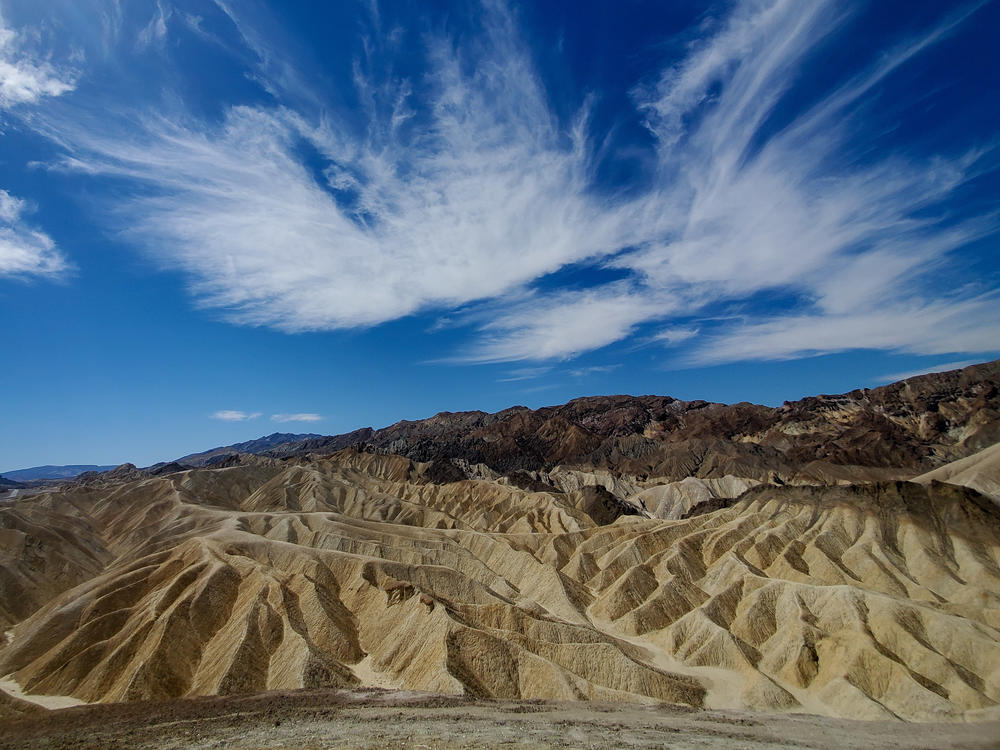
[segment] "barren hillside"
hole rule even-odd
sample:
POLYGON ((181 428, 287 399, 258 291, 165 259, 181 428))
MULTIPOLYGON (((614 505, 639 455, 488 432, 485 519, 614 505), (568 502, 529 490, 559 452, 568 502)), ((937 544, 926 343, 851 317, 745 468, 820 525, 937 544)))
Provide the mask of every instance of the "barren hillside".
POLYGON ((538 412, 516 409, 497 415, 445 415, 369 434, 362 444, 322 456, 314 442, 268 456, 238 456, 209 467, 148 473, 128 468, 0 507, 0 621, 9 632, 0 647, 0 675, 9 675, 29 694, 69 695, 88 702, 136 701, 294 689, 380 687, 498 699, 588 700, 812 713, 843 718, 957 721, 991 716, 1000 700, 1000 508, 990 496, 995 450, 971 457, 997 431, 998 365, 994 363, 845 396, 810 399, 780 408, 686 404, 653 397, 589 399, 538 412), (958 459, 913 483, 900 480, 958 459))

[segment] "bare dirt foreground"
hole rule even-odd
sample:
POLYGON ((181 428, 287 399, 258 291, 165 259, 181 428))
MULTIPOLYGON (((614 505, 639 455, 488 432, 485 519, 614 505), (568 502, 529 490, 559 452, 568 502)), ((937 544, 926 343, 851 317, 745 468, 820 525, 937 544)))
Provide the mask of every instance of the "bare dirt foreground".
POLYGON ((963 724, 910 724, 899 722, 861 722, 799 714, 774 714, 696 709, 668 704, 647 706, 529 701, 488 701, 401 691, 364 690, 278 691, 254 696, 197 698, 158 703, 87 705, 30 714, 19 719, 0 722, 0 748, 283 748, 301 750, 316 748, 571 748, 855 748, 1000 748, 1000 720, 963 724))

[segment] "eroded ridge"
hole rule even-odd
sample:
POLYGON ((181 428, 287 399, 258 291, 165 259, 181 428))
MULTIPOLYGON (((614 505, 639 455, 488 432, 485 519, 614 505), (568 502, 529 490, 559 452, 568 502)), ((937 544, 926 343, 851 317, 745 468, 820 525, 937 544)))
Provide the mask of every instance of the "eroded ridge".
POLYGON ((581 489, 535 491, 497 480, 429 481, 430 464, 349 449, 327 458, 261 461, 229 468, 192 470, 105 487, 79 486, 0 509, 4 533, 33 553, 6 559, 2 575, 9 592, 39 582, 52 597, 16 622, 0 655, 0 674, 11 673, 26 691, 104 702, 250 693, 273 689, 384 687, 497 698, 669 702, 700 706, 805 711, 843 717, 959 721, 1000 703, 1000 509, 974 490, 935 482, 815 487, 754 486, 735 499, 703 503, 678 520, 647 518, 640 506, 606 524, 609 508, 581 489))

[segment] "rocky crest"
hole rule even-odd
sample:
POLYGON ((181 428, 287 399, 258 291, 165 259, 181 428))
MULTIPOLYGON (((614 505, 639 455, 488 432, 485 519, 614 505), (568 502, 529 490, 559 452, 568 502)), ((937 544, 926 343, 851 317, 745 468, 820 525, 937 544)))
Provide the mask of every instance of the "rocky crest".
POLYGON ((1000 360, 955 371, 921 376, 880 388, 856 390, 843 395, 810 397, 775 408, 744 403, 730 405, 657 396, 607 396, 575 399, 564 405, 533 410, 518 406, 492 414, 481 412, 442 413, 421 421, 402 421, 377 431, 367 428, 339 436, 286 443, 266 452, 273 457, 332 453, 354 444, 423 461, 457 460, 466 465, 482 464, 503 475, 515 471, 548 471, 561 464, 607 469, 620 474, 676 480, 691 476, 710 478, 736 474, 764 481, 776 477, 784 481, 882 480, 916 475, 970 454, 1000 440, 1000 360))
MULTIPOLYGON (((279 445, 260 455, 220 450, 204 468, 169 465, 143 470, 130 465, 0 506, 0 625, 9 632, 0 646, 0 669, 30 694, 68 695, 89 702, 143 701, 281 690, 380 687, 494 699, 592 700, 809 713, 848 718, 962 722, 997 716, 1000 709, 1000 458, 996 443, 998 362, 870 390, 806 399, 775 408, 622 396, 579 399, 558 407, 452 414, 329 438, 279 445)), ((22 710, 0 693, 0 714, 22 710)))

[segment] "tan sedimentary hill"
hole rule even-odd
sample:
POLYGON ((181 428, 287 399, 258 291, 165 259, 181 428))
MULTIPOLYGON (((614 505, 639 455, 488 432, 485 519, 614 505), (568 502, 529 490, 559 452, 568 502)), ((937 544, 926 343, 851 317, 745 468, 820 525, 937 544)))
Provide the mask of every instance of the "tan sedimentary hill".
POLYGON ((0 721, 9 721, 35 715, 43 714, 46 710, 32 703, 11 696, 0 690, 0 721))
POLYGON ((86 511, 75 506, 69 497, 48 495, 37 498, 30 506, 14 506, 0 509, 0 629, 4 629, 29 615, 57 594, 99 574, 114 557, 105 549, 100 532, 93 524, 86 511), (29 507, 29 513, 21 510, 29 507))
POLYGON ((726 475, 719 478, 702 478, 688 477, 682 480, 655 485, 638 491, 627 499, 655 518, 676 520, 684 517, 697 505, 719 499, 736 498, 752 487, 761 484, 756 480, 726 475))
POLYGON ((961 460, 960 459, 915 478, 914 482, 927 483, 935 480, 972 488, 1000 504, 1000 442, 961 460))
POLYGON ((23 552, 0 558, 4 591, 44 591, 18 611, 4 596, 11 641, 0 649, 0 675, 11 674, 25 690, 104 702, 310 687, 377 686, 486 697, 683 703, 698 706, 804 711, 841 717, 958 720, 982 715, 1000 702, 1000 508, 972 489, 934 482, 814 486, 757 485, 740 494, 734 479, 702 486, 711 496, 670 519, 651 518, 650 503, 621 503, 617 494, 650 491, 615 473, 566 467, 543 474, 446 481, 439 464, 350 449, 325 457, 240 459, 235 465, 72 487, 0 508, 0 526, 23 552))

